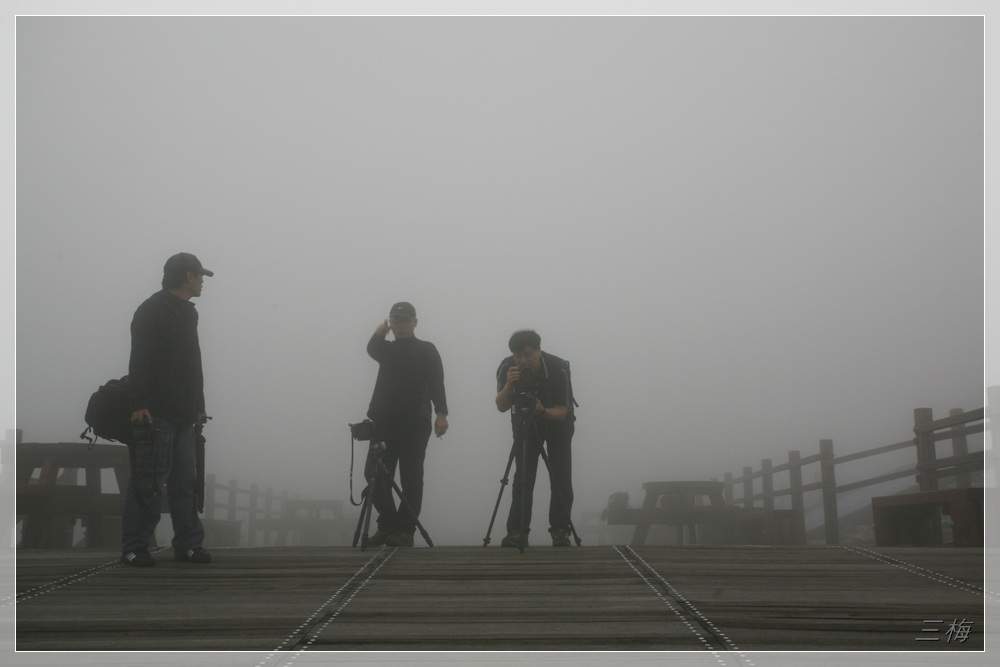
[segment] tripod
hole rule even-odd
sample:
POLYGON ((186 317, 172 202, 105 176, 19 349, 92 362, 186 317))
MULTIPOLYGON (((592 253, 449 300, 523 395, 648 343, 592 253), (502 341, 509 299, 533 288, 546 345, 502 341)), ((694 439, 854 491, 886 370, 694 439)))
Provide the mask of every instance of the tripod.
POLYGON ((352 546, 357 547, 360 538, 362 552, 367 548, 371 514, 374 497, 377 491, 388 488, 390 484, 399 498, 401 506, 405 507, 410 514, 414 516, 415 523, 427 545, 433 547, 431 538, 417 518, 412 508, 386 467, 383 458, 386 448, 385 442, 372 438, 370 452, 374 459, 374 468, 372 476, 367 488, 362 492, 363 499, 361 512, 354 536, 352 546))
POLYGON ((581 545, 582 540, 578 535, 570 517, 568 507, 557 481, 553 478, 550 464, 534 419, 535 396, 528 394, 520 394, 515 399, 513 409, 515 413, 515 433, 514 440, 486 535, 482 546, 487 547, 491 541, 490 537, 504 489, 508 483, 510 470, 515 458, 519 458, 518 469, 521 473, 516 486, 521 487, 511 491, 520 493, 519 540, 519 552, 523 554, 527 543, 527 528, 525 518, 527 493, 534 491, 527 488, 527 476, 526 465, 529 443, 529 435, 533 431, 539 442, 539 452, 550 478, 550 484, 565 513, 577 546, 581 545))

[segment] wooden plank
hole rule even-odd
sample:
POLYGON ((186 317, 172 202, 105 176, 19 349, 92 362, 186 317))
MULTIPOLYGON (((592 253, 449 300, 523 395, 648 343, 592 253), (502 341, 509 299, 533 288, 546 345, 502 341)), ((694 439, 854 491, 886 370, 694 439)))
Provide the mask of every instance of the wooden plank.
POLYGON ((743 551, 736 547, 717 550, 695 548, 654 551, 640 549, 650 563, 703 614, 725 631, 739 648, 749 650, 816 650, 824 646, 830 649, 924 650, 930 648, 917 642, 927 618, 968 619, 977 631, 965 644, 950 644, 951 649, 982 650, 984 628, 983 599, 970 588, 961 589, 948 580, 957 568, 966 575, 978 573, 976 580, 982 585, 982 552, 963 555, 964 550, 942 549, 916 551, 924 556, 920 562, 940 577, 922 576, 907 560, 914 550, 896 551, 892 558, 899 558, 900 566, 878 559, 884 549, 871 550, 872 556, 843 548, 773 548, 743 551), (725 567, 739 561, 739 568, 725 567))
POLYGON ((882 446, 856 453, 839 456, 834 458, 834 463, 838 465, 844 463, 885 453, 907 448, 915 447, 915 443, 913 439, 909 439, 898 443, 882 446))
POLYGON ((424 549, 405 552, 389 561, 383 570, 316 640, 319 646, 344 650, 369 650, 391 641, 392 650, 428 650, 488 647, 492 650, 609 650, 626 646, 651 650, 700 649, 695 635, 627 566, 612 548, 551 548, 530 548, 523 554, 511 549, 452 550, 424 549), (376 622, 388 609, 393 610, 389 625, 376 622))
POLYGON ((128 448, 123 444, 97 444, 91 449, 86 443, 17 443, 16 452, 18 468, 27 467, 40 467, 47 458, 55 458, 60 467, 71 468, 85 468, 95 466, 106 468, 113 468, 124 460, 127 466, 128 448))
POLYGON ((112 516, 121 516, 123 507, 123 496, 118 494, 94 494, 87 486, 51 486, 49 487, 28 487, 28 493, 19 494, 16 500, 16 513, 32 515, 37 514, 75 516, 97 515, 112 516))
POLYGON ((788 547, 531 547, 522 554, 516 549, 474 547, 357 550, 345 547, 250 548, 213 550, 214 562, 206 567, 174 562, 168 549, 157 553, 158 564, 151 569, 118 566, 115 554, 76 549, 17 552, 17 648, 21 650, 290 650, 303 641, 315 640, 313 650, 707 650, 683 618, 686 603, 700 612, 741 650, 983 650, 983 597, 983 553, 983 549, 788 547), (967 619, 975 628, 967 643, 930 646, 916 643, 926 619, 967 619), (657 574, 640 576, 625 557, 635 553, 657 574))
POLYGON ((943 418, 918 424, 914 428, 915 433, 923 433, 948 428, 954 426, 965 424, 969 422, 983 420, 985 416, 985 408, 979 408, 977 409, 943 418))

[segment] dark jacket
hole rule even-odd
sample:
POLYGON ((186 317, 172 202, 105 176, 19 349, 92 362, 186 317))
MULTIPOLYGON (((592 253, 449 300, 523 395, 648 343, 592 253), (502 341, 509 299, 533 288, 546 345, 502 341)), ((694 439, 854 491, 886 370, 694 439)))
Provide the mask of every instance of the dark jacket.
POLYGON ((179 424, 194 424, 196 415, 205 411, 201 353, 197 334, 198 314, 193 303, 178 297, 166 290, 161 290, 144 301, 136 310, 131 325, 132 344, 129 365, 130 387, 130 402, 132 410, 148 409, 152 415, 179 424))
POLYGON ((448 415, 441 358, 436 348, 432 343, 412 337, 388 341, 376 334, 368 341, 367 353, 380 364, 375 386, 367 415, 377 421, 375 414, 404 414, 431 421, 431 402, 436 413, 448 415))
MULTIPOLYGON (((553 431, 568 430, 576 419, 574 408, 577 406, 573 395, 568 361, 562 359, 543 350, 541 354, 541 366, 538 376, 538 387, 536 396, 546 408, 561 406, 567 406, 567 417, 561 422, 536 422, 539 429, 549 429, 553 431)), ((497 370, 496 376, 498 393, 504 389, 508 370, 515 365, 514 357, 508 356, 503 359, 497 370)), ((512 426, 517 424, 516 416, 512 410, 512 426)))

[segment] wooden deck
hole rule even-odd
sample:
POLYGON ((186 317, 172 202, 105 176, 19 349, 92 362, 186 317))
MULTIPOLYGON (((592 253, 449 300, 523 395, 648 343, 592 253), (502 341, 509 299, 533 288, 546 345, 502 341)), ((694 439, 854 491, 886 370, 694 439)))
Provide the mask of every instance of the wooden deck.
POLYGON ((214 549, 215 562, 206 567, 174 562, 170 550, 159 550, 154 568, 129 568, 118 565, 115 554, 80 549, 21 551, 17 554, 16 647, 19 651, 265 651, 277 655, 303 651, 685 651, 728 652, 793 650, 868 651, 983 651, 985 608, 997 609, 999 596, 983 589, 983 549, 820 547, 532 547, 524 551, 482 546, 360 550, 342 547, 275 547, 214 549), (947 629, 955 622, 969 631, 964 641, 947 629))

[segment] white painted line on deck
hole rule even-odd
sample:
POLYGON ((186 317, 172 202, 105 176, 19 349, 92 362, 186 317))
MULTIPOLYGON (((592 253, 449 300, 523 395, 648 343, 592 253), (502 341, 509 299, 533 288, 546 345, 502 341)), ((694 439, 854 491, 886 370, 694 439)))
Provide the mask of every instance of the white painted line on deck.
POLYGON ((264 667, 275 655, 286 650, 285 646, 301 633, 307 632, 310 625, 323 614, 327 608, 336 601, 354 581, 376 562, 377 564, 365 578, 351 591, 344 601, 316 631, 312 633, 305 645, 284 661, 282 665, 289 665, 311 646, 318 637, 355 597, 395 553, 398 548, 393 548, 386 553, 387 548, 384 547, 363 565, 332 595, 291 634, 259 663, 256 667, 264 667))
POLYGON ((911 564, 888 555, 879 553, 862 547, 839 545, 837 548, 848 550, 897 568, 902 569, 918 576, 924 577, 963 591, 981 596, 992 603, 1000 602, 1000 594, 988 591, 983 588, 925 568, 911 564))
MULTIPOLYGON (((737 661, 749 667, 753 667, 754 663, 747 658, 725 634, 687 600, 649 564, 637 554, 631 546, 625 547, 633 558, 637 560, 678 600, 685 606, 687 611, 697 616, 700 623, 709 627, 717 637, 721 637, 729 650, 737 654, 737 661)), ((672 603, 670 599, 662 594, 658 587, 645 576, 616 545, 615 551, 658 597, 716 658, 719 665, 727 664, 722 656, 696 626, 691 623, 672 603)))
MULTIPOLYGON (((29 600, 85 580, 104 572, 117 568, 127 566, 117 559, 67 576, 49 583, 37 586, 17 594, 13 598, 9 597, 0 600, 0 610, 12 604, 20 604, 29 600)), ((155 554, 164 551, 167 547, 160 547, 149 552, 155 554)))

